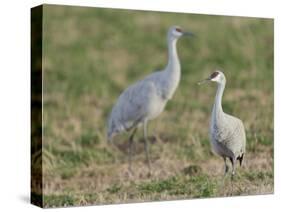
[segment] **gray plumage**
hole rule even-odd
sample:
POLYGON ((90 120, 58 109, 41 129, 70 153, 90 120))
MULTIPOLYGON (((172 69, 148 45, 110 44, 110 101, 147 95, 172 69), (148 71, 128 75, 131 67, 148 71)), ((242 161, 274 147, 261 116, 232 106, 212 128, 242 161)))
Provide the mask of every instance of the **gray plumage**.
POLYGON ((232 166, 232 175, 236 174, 235 173, 235 166, 238 159, 241 166, 242 164, 244 155, 246 151, 246 138, 244 126, 242 121, 235 117, 228 114, 224 113, 221 102, 226 82, 226 79, 224 75, 221 71, 216 71, 208 78, 202 82, 211 81, 217 82, 218 86, 214 104, 213 106, 210 125, 209 129, 210 135, 211 144, 214 152, 223 158, 225 163, 225 173, 227 173, 228 169, 226 158, 230 159, 232 166))
POLYGON ((168 63, 164 70, 153 73, 142 80, 128 87, 119 97, 111 112, 108 122, 108 139, 110 143, 115 135, 127 131, 133 130, 129 140, 129 169, 131 166, 131 147, 133 142, 133 138, 137 128, 143 125, 146 155, 149 168, 150 168, 150 161, 148 156, 147 133, 147 123, 158 116, 164 109, 166 104, 172 97, 178 85, 180 78, 180 64, 177 53, 176 46, 177 40, 183 35, 191 35, 191 33, 183 32, 180 27, 172 26, 169 30, 167 35, 168 47, 168 63))

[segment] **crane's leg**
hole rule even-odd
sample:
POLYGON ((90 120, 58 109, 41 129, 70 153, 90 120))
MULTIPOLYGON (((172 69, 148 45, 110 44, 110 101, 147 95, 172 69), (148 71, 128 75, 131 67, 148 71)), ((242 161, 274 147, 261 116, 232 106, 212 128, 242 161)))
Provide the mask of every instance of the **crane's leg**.
POLYGON ((232 166, 232 172, 231 175, 232 173, 231 177, 232 181, 235 174, 236 164, 236 158, 230 158, 230 159, 232 166))
POLYGON ((132 162, 132 154, 133 140, 135 134, 137 130, 137 128, 133 129, 133 131, 129 138, 129 152, 128 150, 129 156, 129 170, 132 174, 131 164, 132 162))
POLYGON ((223 168, 225 168, 224 175, 221 182, 222 182, 221 187, 223 189, 224 189, 225 181, 229 168, 227 164, 227 159, 226 161, 227 158, 223 156, 224 164, 225 167, 223 168))
POLYGON ((143 126, 144 128, 143 127, 144 133, 144 145, 146 156, 146 160, 148 165, 149 171, 150 173, 151 169, 151 165, 149 155, 148 145, 147 132, 147 121, 145 121, 143 126))
POLYGON ((225 177, 227 175, 229 168, 227 164, 227 162, 226 157, 223 157, 225 166, 225 170, 224 175, 225 177))

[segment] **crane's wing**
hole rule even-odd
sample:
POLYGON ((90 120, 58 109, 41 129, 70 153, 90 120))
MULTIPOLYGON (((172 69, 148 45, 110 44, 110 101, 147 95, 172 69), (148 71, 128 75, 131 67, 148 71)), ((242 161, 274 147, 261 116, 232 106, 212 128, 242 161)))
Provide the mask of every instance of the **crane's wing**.
POLYGON ((146 116, 152 100, 154 95, 156 95, 156 88, 153 82, 148 80, 143 80, 127 88, 119 97, 116 104, 113 108, 109 119, 108 134, 117 133, 130 129, 141 123, 146 116))
POLYGON ((215 125, 214 130, 216 130, 215 137, 216 141, 226 149, 231 151, 236 157, 244 153, 245 153, 246 143, 246 139, 244 126, 241 120, 237 118, 227 114, 225 114, 225 116, 223 120, 220 124, 220 126, 216 126, 215 125))

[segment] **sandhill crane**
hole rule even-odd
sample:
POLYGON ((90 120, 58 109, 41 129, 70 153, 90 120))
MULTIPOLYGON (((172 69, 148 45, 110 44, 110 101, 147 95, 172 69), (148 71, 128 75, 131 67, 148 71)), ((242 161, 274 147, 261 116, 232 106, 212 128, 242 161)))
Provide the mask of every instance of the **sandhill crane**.
POLYGON ((111 144, 114 135, 127 131, 132 131, 132 132, 129 138, 129 169, 131 172, 131 163, 133 139, 138 127, 143 126, 144 144, 146 155, 146 160, 150 171, 151 168, 148 150, 147 129, 147 125, 149 121, 157 117, 163 110, 168 100, 171 99, 179 83, 181 72, 180 63, 177 52, 176 45, 178 39, 183 35, 192 36, 193 34, 189 32, 184 32, 179 26, 173 26, 169 28, 167 35, 168 51, 168 62, 164 70, 155 72, 149 75, 145 78, 128 87, 119 97, 111 112, 108 122, 108 128, 107 132, 108 140, 111 144))
POLYGON ((224 74, 220 71, 215 71, 206 79, 198 83, 200 84, 212 81, 218 84, 215 100, 212 111, 211 120, 209 129, 211 144, 214 152, 223 158, 225 166, 225 176, 228 171, 228 168, 226 158, 230 158, 229 159, 232 165, 232 178, 235 173, 235 169, 236 161, 239 160, 241 167, 246 148, 246 139, 244 126, 241 120, 235 117, 225 113, 222 108, 222 98, 224 90, 226 83, 226 79, 224 74))

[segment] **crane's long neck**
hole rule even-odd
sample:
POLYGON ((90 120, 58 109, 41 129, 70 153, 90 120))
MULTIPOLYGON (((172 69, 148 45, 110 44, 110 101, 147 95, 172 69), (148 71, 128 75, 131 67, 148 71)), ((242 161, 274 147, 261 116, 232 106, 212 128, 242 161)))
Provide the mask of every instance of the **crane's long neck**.
POLYGON ((167 70, 173 72, 180 72, 180 64, 177 52, 176 43, 177 43, 177 39, 168 38, 168 59, 167 70))
POLYGON ((180 64, 178 56, 176 47, 177 39, 171 38, 168 37, 168 63, 165 71, 163 77, 165 83, 165 87, 162 87, 163 93, 164 98, 168 100, 169 99, 171 99, 179 83, 181 73, 180 72, 180 64))
POLYGON ((220 82, 222 83, 218 83, 217 92, 216 91, 215 101, 213 106, 212 117, 213 121, 215 121, 219 119, 223 113, 222 104, 222 98, 225 86, 225 82, 220 82))

